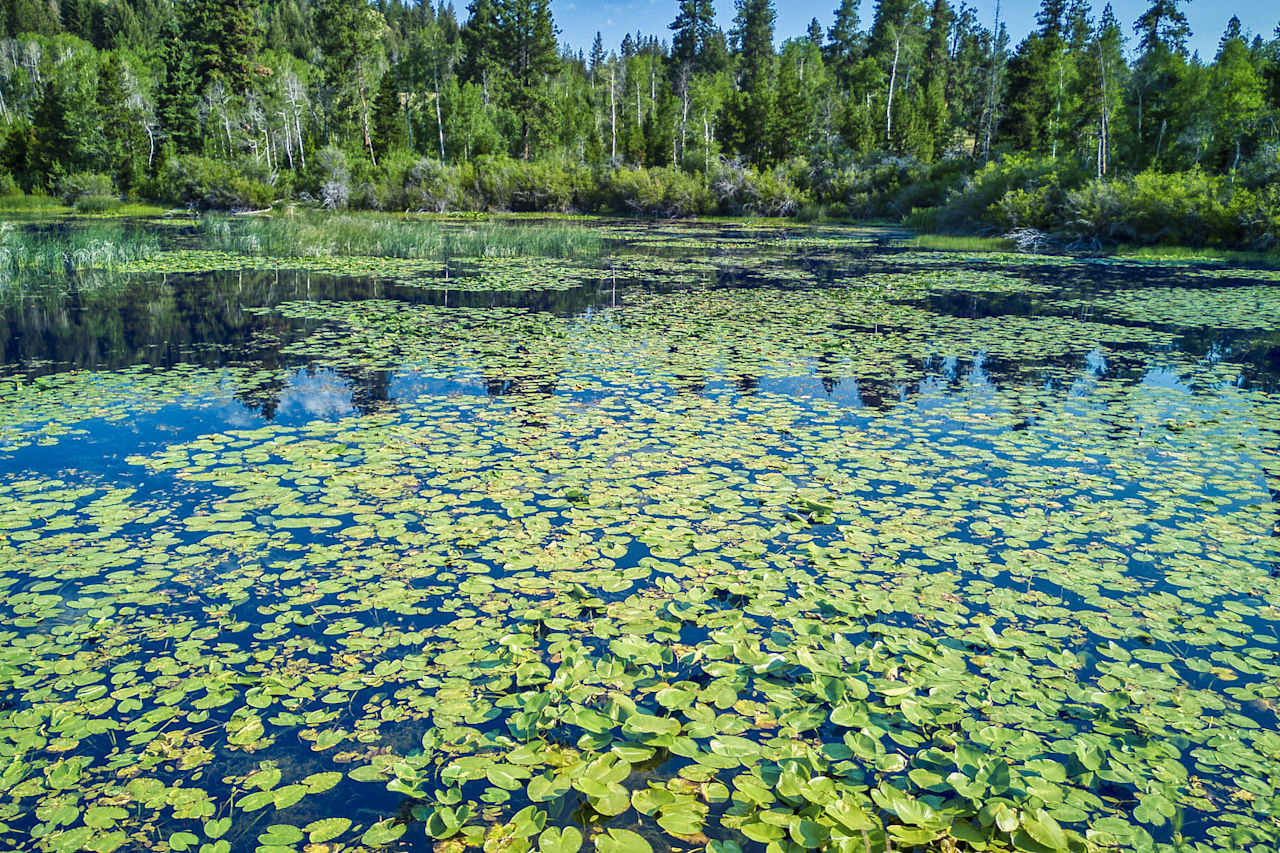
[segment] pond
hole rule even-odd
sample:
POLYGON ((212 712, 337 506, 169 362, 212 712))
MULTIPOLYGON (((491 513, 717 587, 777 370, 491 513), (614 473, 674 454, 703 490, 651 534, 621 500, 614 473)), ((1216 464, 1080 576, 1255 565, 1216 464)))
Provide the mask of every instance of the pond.
POLYGON ((201 247, 197 230, 141 223, 165 250, 99 279, 88 272, 0 294, 0 848, 25 850, 326 851, 348 850, 631 851, 1274 850, 1280 827, 1280 271, 915 249, 888 230, 719 224, 593 223, 595 253, 450 261, 250 261, 201 247))

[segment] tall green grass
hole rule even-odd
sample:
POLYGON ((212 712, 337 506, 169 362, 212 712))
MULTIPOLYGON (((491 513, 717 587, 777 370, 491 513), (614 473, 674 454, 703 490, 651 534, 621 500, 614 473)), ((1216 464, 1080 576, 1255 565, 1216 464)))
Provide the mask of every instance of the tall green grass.
POLYGON ((225 217, 205 217, 199 227, 202 247, 236 253, 274 257, 315 257, 360 256, 423 259, 534 256, 557 257, 579 257, 597 255, 601 250, 602 238, 591 229, 561 221, 547 224, 485 222, 467 223, 418 220, 376 215, 305 214, 231 220, 225 217))
POLYGON ((1015 246, 1013 242, 1004 238, 934 234, 921 234, 906 241, 906 245, 915 248, 940 251, 957 252, 1000 252, 1013 250, 1015 246))
POLYGON ((0 223, 0 282, 8 283, 27 278, 64 275, 90 270, 112 270, 130 262, 151 257, 161 250, 156 238, 117 226, 98 225, 44 229, 21 228, 9 223, 0 223))
POLYGON ((1121 245, 1112 252, 1112 256, 1127 259, 1149 261, 1172 261, 1188 263, 1220 263, 1240 265, 1255 265, 1276 266, 1280 265, 1280 250, 1265 252, 1171 246, 1141 246, 1121 245))

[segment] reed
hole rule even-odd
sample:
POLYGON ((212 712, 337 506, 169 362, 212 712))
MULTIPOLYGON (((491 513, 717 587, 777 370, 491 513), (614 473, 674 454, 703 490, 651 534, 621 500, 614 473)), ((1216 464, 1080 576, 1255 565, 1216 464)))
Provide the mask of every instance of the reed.
POLYGON ((0 280, 9 283, 27 278, 57 276, 93 270, 110 271, 130 262, 151 257, 161 250, 156 238, 117 226, 98 225, 42 229, 22 228, 9 223, 0 223, 0 280))
POLYGON ((358 256, 425 259, 534 256, 557 257, 581 257, 599 254, 602 244, 600 236, 589 228, 561 221, 552 223, 450 222, 373 215, 321 214, 310 213, 234 220, 224 217, 205 217, 198 225, 204 247, 236 253, 274 257, 317 257, 358 256))
POLYGON ((1012 241, 998 237, 988 237, 936 234, 921 234, 910 239, 905 244, 911 247, 930 250, 954 252, 999 252, 1008 251, 1014 248, 1012 241))

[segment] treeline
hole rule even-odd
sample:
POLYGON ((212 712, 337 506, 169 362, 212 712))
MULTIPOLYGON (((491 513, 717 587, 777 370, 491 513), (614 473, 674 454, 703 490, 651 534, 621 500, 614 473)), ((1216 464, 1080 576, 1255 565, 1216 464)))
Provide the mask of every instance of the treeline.
POLYGON ((827 28, 815 18, 805 33, 776 44, 773 0, 739 0, 728 33, 716 26, 712 0, 682 0, 666 34, 629 34, 616 49, 598 38, 588 53, 559 45, 549 0, 472 0, 461 19, 451 5, 353 0, 4 0, 0 12, 0 189, 56 193, 90 208, 124 195, 209 207, 262 207, 284 198, 310 199, 332 207, 629 210, 642 212, 885 215, 953 223, 974 212, 975 182, 1003 189, 974 219, 996 228, 1011 223, 1068 226, 1070 200, 1097 181, 1132 185, 1139 174, 1177 174, 1198 192, 1249 193, 1262 222, 1280 215, 1274 184, 1280 181, 1280 26, 1271 38, 1248 33, 1231 17, 1212 59, 1190 53, 1182 0, 1158 0, 1130 27, 1084 0, 1042 0, 1035 29, 1014 47, 1001 20, 983 21, 961 0, 879 0, 865 27, 856 0, 842 0, 827 28))

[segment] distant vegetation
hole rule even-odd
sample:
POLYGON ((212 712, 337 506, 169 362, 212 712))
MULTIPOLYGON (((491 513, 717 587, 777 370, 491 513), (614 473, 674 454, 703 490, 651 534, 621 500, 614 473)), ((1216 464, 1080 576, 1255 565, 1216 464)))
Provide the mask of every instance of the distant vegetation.
POLYGON ((598 253, 602 240, 596 232, 576 225, 483 222, 461 225, 378 216, 304 214, 288 216, 256 217, 234 222, 223 217, 206 217, 200 221, 201 246, 228 252, 284 258, 362 256, 387 258, 428 259, 529 256, 568 257, 598 253))
POLYGON ((943 232, 998 234, 1012 228, 1037 228, 1084 243, 1179 243, 1257 249, 1280 244, 1280 34, 1251 34, 1231 17, 1211 61, 1191 52, 1182 0, 1157 0, 1131 25, 1087 0, 1043 0, 1034 28, 1014 46, 1002 21, 980 21, 972 8, 942 0, 882 0, 865 28, 854 0, 841 0, 829 19, 777 44, 773 0, 737 0, 733 26, 720 30, 711 0, 682 0, 663 37, 636 33, 613 49, 598 38, 588 54, 558 47, 550 0, 472 0, 461 22, 453 6, 358 0, 186 0, 170 3, 3 0, 0 15, 0 192, 49 193, 80 214, 112 212, 125 199, 147 199, 201 209, 261 209, 289 200, 335 209, 458 211, 567 211, 668 216, 722 215, 888 218, 943 232))

